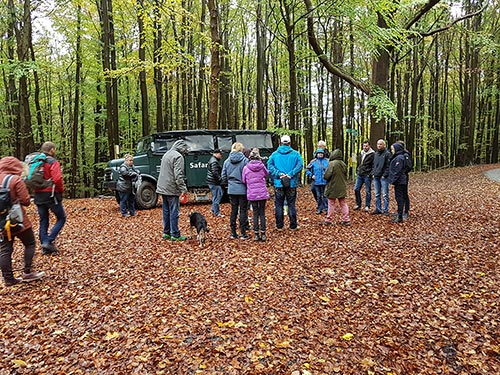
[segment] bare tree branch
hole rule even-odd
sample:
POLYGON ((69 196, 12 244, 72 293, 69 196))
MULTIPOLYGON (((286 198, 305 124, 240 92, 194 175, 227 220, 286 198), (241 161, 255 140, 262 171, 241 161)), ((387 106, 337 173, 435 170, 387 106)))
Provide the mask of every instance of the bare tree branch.
POLYGON ((424 4, 413 18, 405 25, 405 29, 409 31, 410 27, 420 20, 421 18, 437 4, 442 0, 429 0, 428 3, 424 4))
POLYGON ((420 31, 419 36, 424 37, 433 35, 440 32, 445 31, 449 29, 457 23, 469 18, 471 18, 480 14, 485 9, 484 7, 479 10, 475 12, 467 14, 455 20, 449 24, 443 27, 435 29, 425 33, 421 32, 420 31))

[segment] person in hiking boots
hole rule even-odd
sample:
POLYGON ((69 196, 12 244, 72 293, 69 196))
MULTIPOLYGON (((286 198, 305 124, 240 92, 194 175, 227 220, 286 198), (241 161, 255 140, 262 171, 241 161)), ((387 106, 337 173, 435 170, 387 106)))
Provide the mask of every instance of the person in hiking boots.
POLYGON ((399 223, 403 221, 403 216, 405 204, 408 200, 407 185, 408 181, 407 176, 404 170, 404 147, 399 143, 394 143, 391 147, 392 156, 389 169, 389 183, 394 186, 395 199, 397 203, 397 215, 391 221, 395 223, 399 223))
POLYGON ((39 215, 39 239, 41 243, 43 255, 49 255, 58 252, 58 249, 54 243, 65 224, 66 220, 66 214, 62 203, 64 190, 63 180, 61 167, 59 161, 55 159, 56 147, 54 143, 50 142, 44 142, 40 151, 46 155, 46 161, 44 167, 44 179, 53 181, 51 185, 42 189, 34 190, 34 199, 39 215), (49 231, 50 211, 56 216, 56 222, 49 231))
POLYGON ((362 208, 361 190, 364 184, 366 193, 365 202, 365 207, 364 209, 367 213, 370 209, 371 203, 371 196, 372 174, 373 164, 375 152, 371 147, 370 142, 367 140, 363 142, 363 149, 358 156, 357 161, 357 173, 356 180, 354 188, 356 203, 354 210, 358 210, 362 208))
POLYGON ((185 180, 185 167, 184 156, 188 150, 187 144, 184 140, 180 139, 173 143, 172 147, 162 157, 156 192, 162 196, 163 237, 163 239, 168 239, 174 241, 184 241, 188 238, 181 235, 178 224, 180 209, 180 196, 187 193, 187 188, 185 180))
POLYGON ((409 216, 410 205, 410 201, 408 192, 409 182, 409 173, 414 170, 413 169, 413 163, 410 152, 407 150, 404 141, 400 140, 399 140, 395 143, 397 143, 401 144, 404 150, 403 154, 405 162, 404 167, 403 169, 406 175, 407 179, 407 183, 405 186, 406 188, 404 194, 407 197, 405 201, 403 213, 403 220, 407 220, 409 216))
POLYGON ((224 162, 222 170, 222 183, 227 184, 228 186, 228 193, 231 205, 230 223, 231 233, 230 239, 235 239, 239 238, 245 240, 249 238, 247 232, 246 234, 248 222, 248 210, 247 191, 246 186, 242 180, 243 169, 248 162, 248 160, 243 153, 244 145, 236 141, 232 146, 229 156, 224 162), (239 226, 241 235, 238 236, 236 222, 239 215, 239 226))
POLYGON ((325 196, 325 187, 327 182, 324 178, 325 171, 328 166, 328 159, 324 156, 325 152, 322 148, 318 148, 315 153, 315 157, 308 165, 306 169, 306 175, 312 179, 315 193, 314 194, 315 199, 317 203, 317 214, 327 213, 328 208, 328 200, 325 196))
POLYGON ((26 282, 37 280, 41 278, 46 274, 42 271, 34 271, 32 265, 35 252, 36 244, 35 236, 32 228, 32 224, 23 206, 30 206, 30 194, 24 182, 20 177, 23 171, 23 164, 15 157, 8 156, 0 159, 0 184, 10 175, 9 190, 11 202, 19 202, 22 208, 23 218, 22 224, 20 223, 10 228, 10 233, 3 232, 0 236, 0 266, 3 278, 6 286, 13 286, 23 281, 26 282), (21 277, 14 277, 12 266, 12 257, 14 241, 16 237, 24 244, 24 271, 21 277))
POLYGON ((247 199, 252 204, 253 210, 253 221, 254 241, 266 241, 266 219, 265 214, 266 202, 269 197, 266 181, 269 173, 260 156, 259 149, 254 148, 249 155, 251 161, 243 168, 242 180, 247 188, 247 199))
POLYGON ((126 153, 123 164, 119 167, 118 174, 119 174, 116 186, 119 196, 119 206, 122 217, 126 218, 132 216, 136 216, 134 184, 141 172, 136 168, 134 166, 133 156, 126 153))
MULTIPOLYGON (((324 157, 326 161, 328 161, 330 156, 330 153, 327 148, 326 141, 322 140, 319 140, 317 144, 317 149, 322 149, 324 153, 324 157)), ((317 200, 317 196, 315 186, 315 181, 316 180, 312 179, 310 187, 312 193, 315 200, 316 202, 317 200)), ((313 158, 313 159, 307 166, 305 170, 310 169, 311 165, 316 159, 317 158, 313 158)))
POLYGON ((386 142, 382 139, 377 140, 377 151, 375 152, 372 172, 375 195, 375 210, 370 213, 373 214, 381 214, 388 215, 389 203, 389 184, 388 180, 390 160, 392 155, 390 151, 386 147, 386 142), (382 204, 382 197, 383 199, 383 207, 382 204))

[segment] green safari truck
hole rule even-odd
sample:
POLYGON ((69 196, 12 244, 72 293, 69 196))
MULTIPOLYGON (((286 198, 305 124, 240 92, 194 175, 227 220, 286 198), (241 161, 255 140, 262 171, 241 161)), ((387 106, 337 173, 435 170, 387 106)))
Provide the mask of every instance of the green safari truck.
MULTIPOLYGON (((223 161, 227 158, 233 142, 241 142, 245 148, 259 148, 261 156, 265 162, 277 146, 278 137, 267 131, 261 130, 178 130, 166 132, 155 133, 140 139, 137 144, 136 153, 134 157, 134 166, 141 171, 142 181, 136 192, 136 204, 139 209, 150 209, 157 205, 158 197, 156 190, 156 185, 159 174, 161 159, 164 153, 169 150, 173 143, 179 139, 184 139, 188 147, 188 152, 185 156, 185 176, 188 189, 198 201, 209 201, 208 194, 209 190, 206 181, 206 172, 208 161, 217 147, 223 151, 223 161)), ((118 170, 124 158, 111 160, 108 164, 104 176, 103 188, 112 190, 116 193, 116 183, 118 179, 118 170)))

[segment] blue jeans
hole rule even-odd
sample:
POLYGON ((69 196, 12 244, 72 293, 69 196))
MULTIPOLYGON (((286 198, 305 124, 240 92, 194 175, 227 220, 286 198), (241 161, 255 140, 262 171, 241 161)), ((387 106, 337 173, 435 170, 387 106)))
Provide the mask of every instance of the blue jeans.
POLYGON ((213 184, 208 184, 208 186, 211 192, 212 198, 212 205, 211 209, 212 213, 216 216, 220 216, 220 204, 223 194, 222 186, 213 184))
POLYGON ((180 207, 179 196, 168 196, 162 194, 162 206, 163 228, 164 226, 163 233, 167 234, 173 237, 180 237, 180 231, 178 226, 178 222, 180 213, 180 207))
POLYGON ((120 200, 119 205, 122 216, 129 214, 133 216, 136 214, 135 205, 135 195, 131 192, 120 192, 122 191, 118 192, 120 200))
POLYGON ((387 178, 383 177, 374 177, 374 182, 373 180, 374 186, 376 203, 375 201, 375 210, 379 212, 387 213, 389 208, 389 183, 387 178), (384 203, 383 210, 382 207, 381 196, 382 196, 384 203))
POLYGON ((325 196, 324 193, 325 189, 325 185, 318 185, 314 184, 314 191, 315 191, 314 195, 316 199, 317 203, 317 211, 322 212, 320 211, 325 211, 325 213, 328 209, 328 200, 325 196))
POLYGON ((361 193, 360 192, 361 188, 365 185, 366 195, 366 202, 365 206, 367 207, 371 207, 371 191, 372 177, 368 176, 361 176, 357 175, 356 180, 354 188, 356 203, 357 206, 361 207, 362 205, 361 193))
POLYGON ((275 194, 274 198, 275 208, 275 214, 276 226, 278 229, 283 228, 284 224, 284 205, 286 200, 288 207, 288 214, 290 222, 290 229, 294 229, 297 228, 297 218, 296 201, 297 193, 296 188, 275 188, 275 194))
POLYGON ((66 216, 62 202, 58 202, 57 205, 54 201, 54 203, 41 204, 37 204, 37 208, 39 216, 40 225, 39 230, 39 237, 41 244, 50 244, 55 241, 59 233, 65 225, 66 220, 66 216), (53 226, 49 233, 49 210, 56 216, 56 222, 53 226))

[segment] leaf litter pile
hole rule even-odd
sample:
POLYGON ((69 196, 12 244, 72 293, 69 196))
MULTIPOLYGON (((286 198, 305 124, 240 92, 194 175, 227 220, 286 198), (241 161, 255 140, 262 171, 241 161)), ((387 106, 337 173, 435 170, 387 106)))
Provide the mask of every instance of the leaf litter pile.
MULTIPOLYGON (((321 225, 310 190, 302 187, 298 193, 299 231, 274 231, 273 201, 267 204, 268 242, 229 240, 229 203, 221 206, 226 218, 212 218, 209 204, 190 204, 181 208, 181 234, 189 235, 188 212, 195 209, 206 216, 210 231, 203 249, 194 240, 178 243, 162 240, 161 208, 140 212, 138 217, 122 219, 114 199, 65 200, 68 221, 57 242, 62 254, 43 258, 38 247, 35 266, 48 274, 42 281, 0 289, 0 374, 393 374, 500 374, 500 297, 499 208, 500 184, 486 179, 482 173, 493 166, 478 166, 411 175, 410 192, 412 207, 409 221, 393 225, 388 217, 351 210, 351 227, 321 225)), ((14 269, 22 269, 22 251, 17 243, 14 258, 14 269)), ((35 207, 29 207, 29 215, 37 222, 35 207)), ((354 205, 351 185, 348 198, 349 207, 354 205)), ((391 212, 396 210, 391 186, 391 212)))

